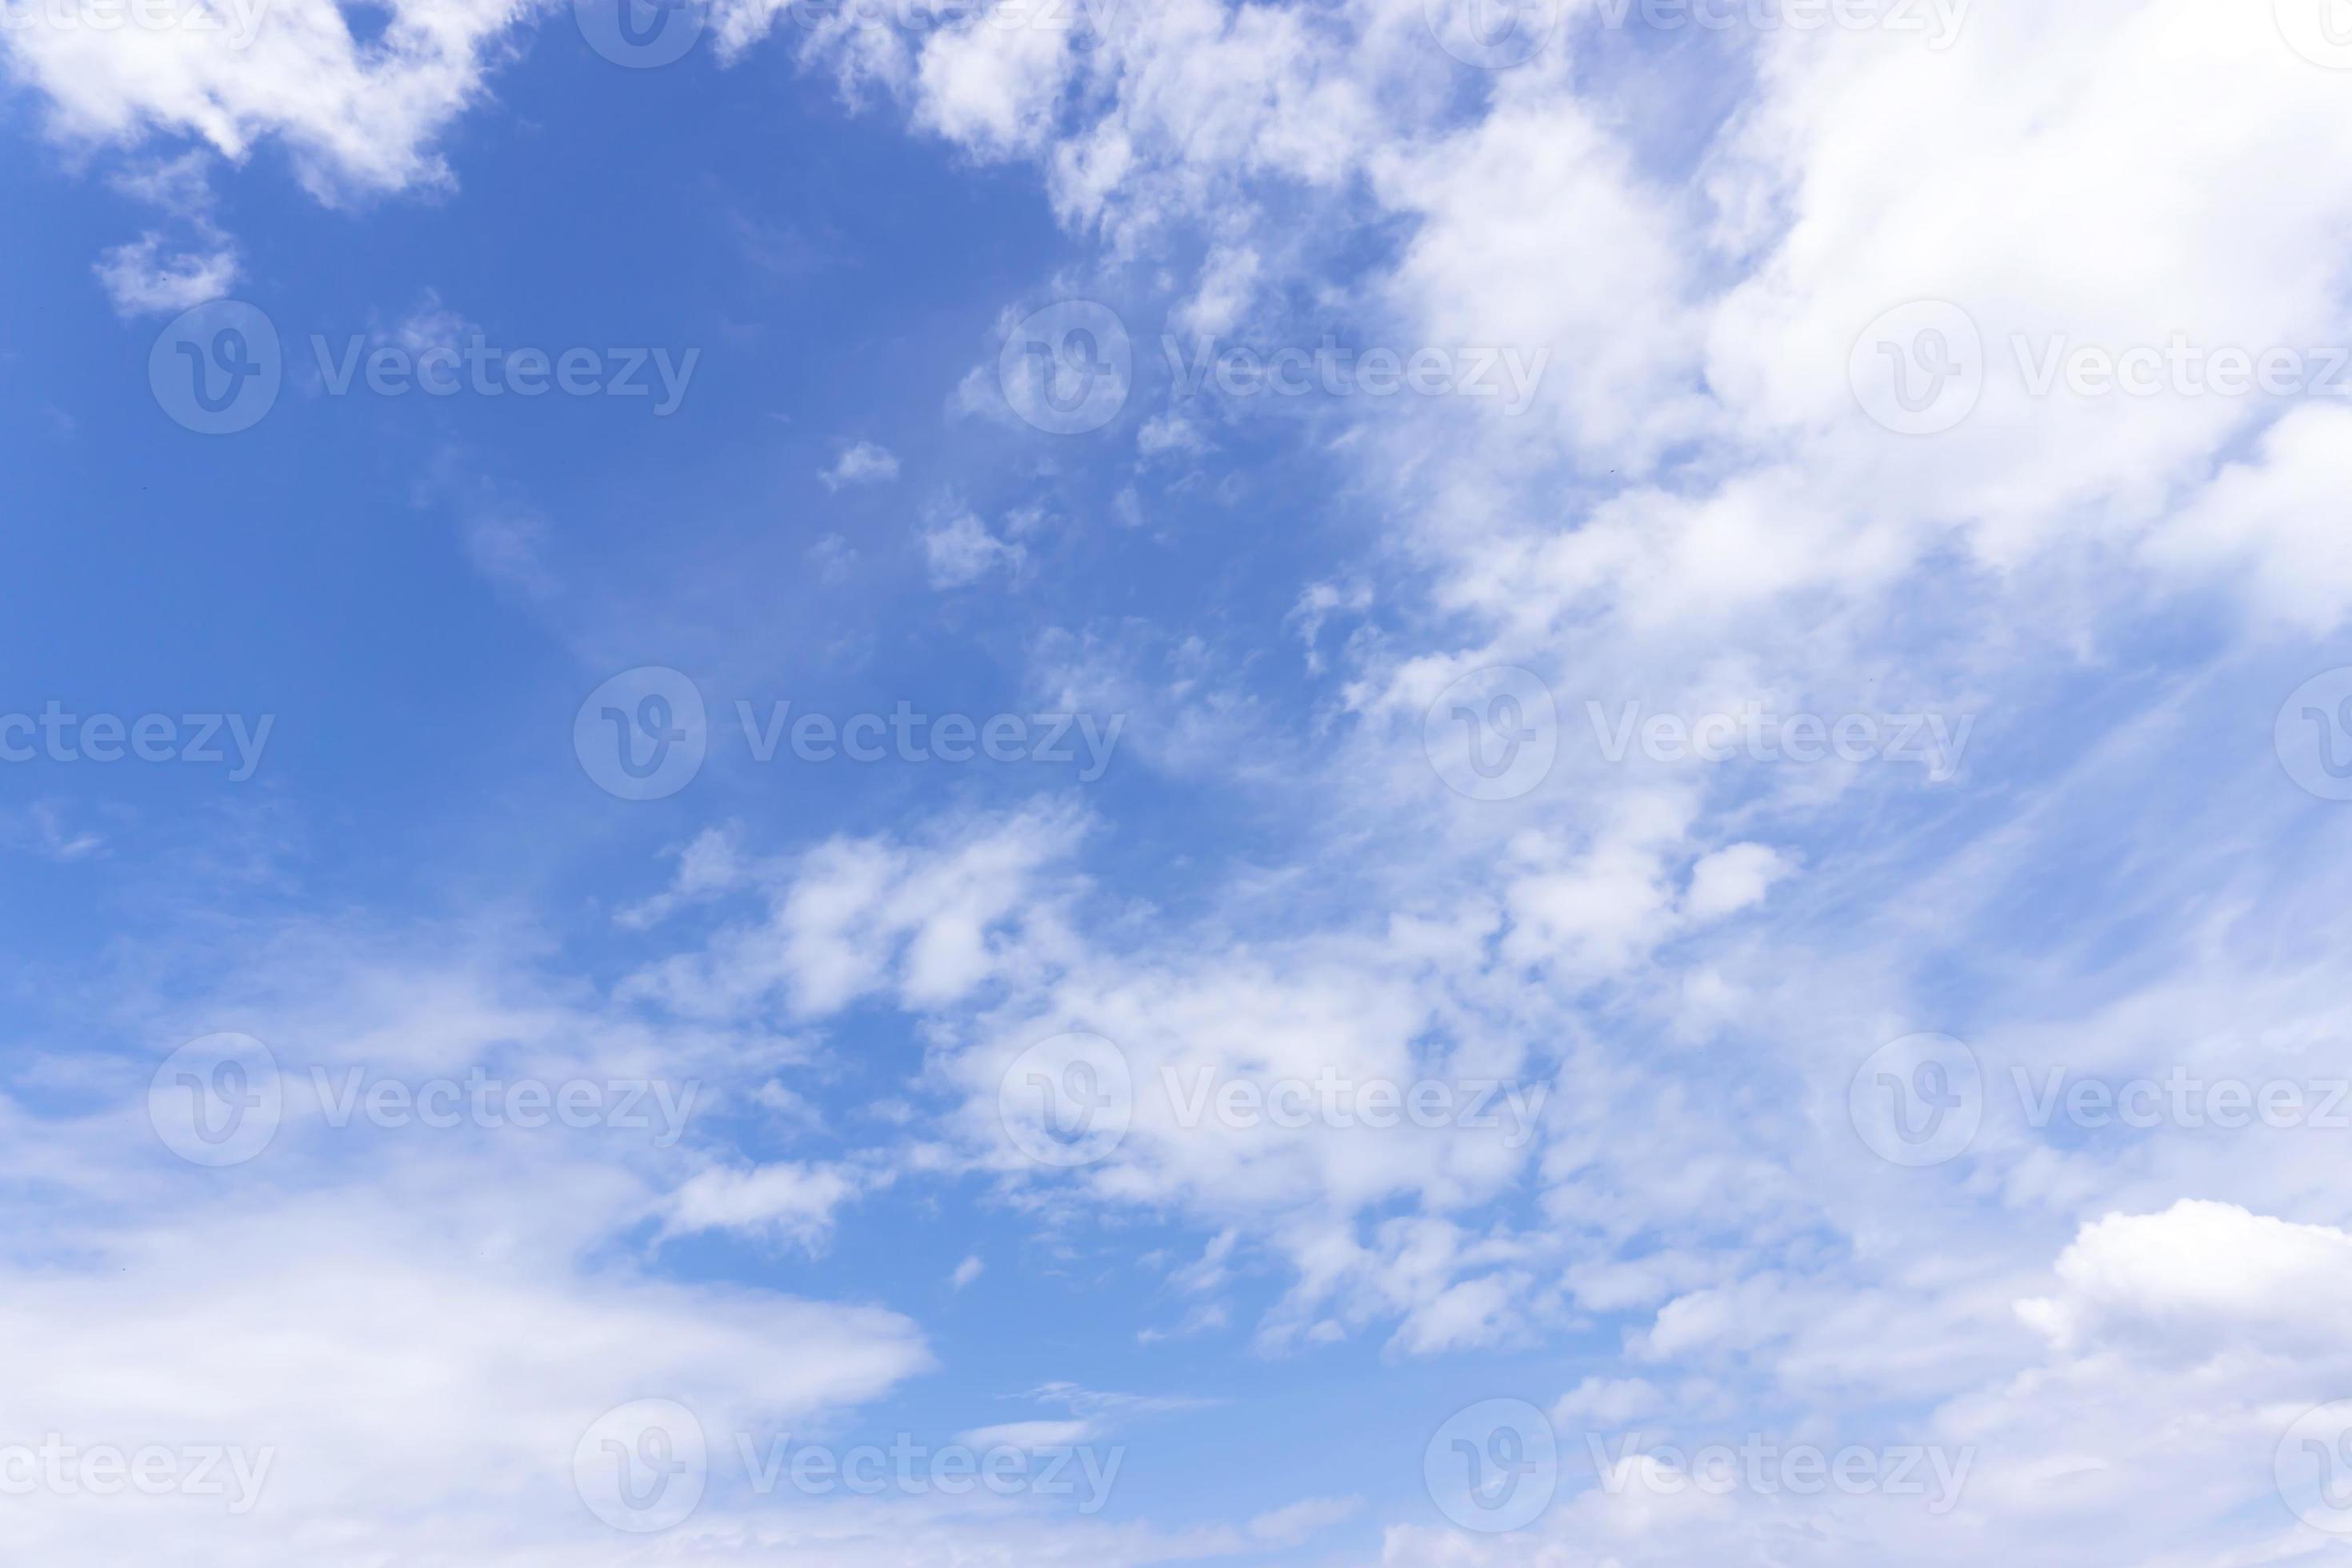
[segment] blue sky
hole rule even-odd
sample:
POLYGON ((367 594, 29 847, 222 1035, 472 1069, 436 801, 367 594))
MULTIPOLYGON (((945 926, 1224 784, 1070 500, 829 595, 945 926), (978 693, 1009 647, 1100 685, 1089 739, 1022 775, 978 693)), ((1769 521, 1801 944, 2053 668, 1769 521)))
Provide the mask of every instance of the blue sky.
POLYGON ((1699 5, 1434 0, 789 7, 625 12, 680 58, 623 64, 615 5, 274 0, 252 13, 1 0, 0 452, 11 613, 0 618, 5 1122, 0 1511, 45 1562, 515 1563, 1533 1564, 2325 1562, 2351 1536, 2352 1377, 2335 1307, 2352 1280, 2342 879, 2352 808, 2352 557, 2344 532, 2352 63, 2326 0, 1699 5), (763 1479, 743 1459, 785 1439, 834 1463, 897 1443, 1020 1466, 1003 1495, 763 1479), (153 1497, 106 1483, 108 1451, 159 1453, 153 1497), (514 1094, 575 1095, 576 1124, 516 1126, 514 1094), (1860 1479, 1806 1486, 1798 1452, 1860 1479))

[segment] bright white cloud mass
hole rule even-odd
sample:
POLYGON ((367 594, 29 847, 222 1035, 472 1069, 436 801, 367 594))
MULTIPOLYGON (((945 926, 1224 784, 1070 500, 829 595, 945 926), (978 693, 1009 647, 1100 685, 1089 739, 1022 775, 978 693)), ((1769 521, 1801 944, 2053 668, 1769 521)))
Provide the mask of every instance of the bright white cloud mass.
POLYGON ((0 315, 16 626, 0 634, 0 818, 13 1016, 0 1057, 0 1536, 56 1564, 1380 1564, 1383 1568, 2329 1563, 2352 1544, 2352 17, 2336 0, 712 0, 711 5, 0 0, 13 285, 0 315))

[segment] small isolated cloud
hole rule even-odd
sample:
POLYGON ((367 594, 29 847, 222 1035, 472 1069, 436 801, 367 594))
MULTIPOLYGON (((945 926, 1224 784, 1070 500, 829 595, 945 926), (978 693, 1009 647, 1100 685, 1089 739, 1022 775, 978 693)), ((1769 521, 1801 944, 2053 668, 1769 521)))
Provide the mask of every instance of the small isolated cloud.
POLYGON ((1171 411, 1148 418, 1138 432, 1138 449, 1147 458, 1173 452, 1198 453, 1204 450, 1206 443, 1197 425, 1181 415, 1171 411))
POLYGON ((866 1184, 860 1173, 844 1166, 788 1163, 750 1167, 713 1167, 687 1181, 667 1201, 664 1237, 722 1230, 769 1237, 815 1250, 830 1239, 836 1210, 860 1192, 866 1184))
POLYGON ((1256 1516, 1248 1522, 1247 1532, 1253 1540, 1272 1546, 1296 1546, 1319 1533, 1355 1516, 1363 1507, 1363 1499, 1352 1496, 1344 1498, 1309 1499, 1256 1516))
POLYGON ((426 289, 408 312, 389 332, 377 334, 380 342, 402 348, 414 358, 435 349, 460 353, 467 338, 480 329, 445 304, 436 289, 426 289))
POLYGON ((827 585, 836 585, 847 580, 858 558, 858 553, 839 533, 828 533, 820 538, 808 551, 809 558, 822 583, 827 585))
POLYGON ((470 563, 488 578, 536 599, 554 594, 557 584, 544 559, 550 532, 545 518, 532 510, 499 506, 471 516, 462 524, 464 546, 470 563))
POLYGON ((835 491, 853 485, 891 483, 898 479, 900 469, 899 459, 887 449, 871 441, 859 441, 843 450, 831 468, 820 474, 820 479, 829 490, 835 491))
POLYGON ((961 510, 926 528, 921 535, 931 586, 943 589, 971 585, 1002 566, 1009 572, 1016 571, 1025 557, 1024 548, 996 537, 970 510, 961 510))
POLYGON ((68 826, 62 807, 55 801, 38 801, 27 807, 17 822, 0 817, 0 846, 15 845, 44 858, 62 862, 77 860, 103 849, 106 840, 98 833, 68 826))
POLYGON ((239 260, 235 246, 220 238, 209 248, 167 251, 163 235, 150 230, 137 241, 109 248, 93 267, 118 313, 125 317, 178 312, 225 296, 234 285, 239 273, 239 260))
POLYGON ((120 316, 180 312, 228 294, 240 274, 240 259, 236 243, 213 220, 215 201, 205 153, 194 152, 140 164, 115 175, 110 183, 121 194, 155 207, 187 237, 174 242, 161 230, 148 229, 138 240, 106 249, 92 268, 120 316))
POLYGON ((1773 883, 1788 875, 1791 868, 1784 858, 1767 846, 1744 842, 1706 856, 1695 865, 1685 908, 1689 918, 1702 921, 1724 917, 1762 902, 1773 883))
POLYGON ((998 1425, 972 1429, 958 1435, 957 1442, 973 1448, 1010 1447, 1031 1451, 1084 1444, 1097 1436, 1097 1426, 1087 1420, 1038 1420, 998 1425))
POLYGON ((984 1270, 984 1262, 977 1256, 971 1256, 963 1260, 953 1272, 951 1282, 953 1288, 960 1291, 980 1278, 984 1270))

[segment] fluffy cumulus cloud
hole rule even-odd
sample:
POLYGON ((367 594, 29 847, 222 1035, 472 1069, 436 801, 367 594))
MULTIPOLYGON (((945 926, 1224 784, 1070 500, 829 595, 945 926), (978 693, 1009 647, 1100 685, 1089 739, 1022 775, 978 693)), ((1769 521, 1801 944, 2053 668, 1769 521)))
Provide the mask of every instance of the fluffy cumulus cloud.
POLYGON ((242 161, 267 141, 283 142, 309 185, 320 195, 391 191, 449 177, 432 144, 455 116, 481 94, 496 43, 534 8, 495 0, 393 6, 379 35, 363 43, 334 0, 255 0, 250 4, 147 9, 173 25, 105 25, 100 9, 11 0, 5 46, 13 70, 44 95, 53 132, 69 142, 133 145, 152 135, 195 140, 230 160, 242 161))

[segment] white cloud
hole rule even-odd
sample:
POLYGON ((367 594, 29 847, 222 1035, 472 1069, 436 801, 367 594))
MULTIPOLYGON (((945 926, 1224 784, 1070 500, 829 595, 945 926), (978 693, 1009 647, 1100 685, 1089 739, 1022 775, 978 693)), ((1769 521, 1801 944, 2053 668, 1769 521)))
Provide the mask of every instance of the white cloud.
POLYGON ((151 136, 199 139, 225 157, 242 162, 265 140, 284 143, 304 184, 323 199, 444 183, 450 175, 431 145, 454 118, 480 95, 495 46, 522 15, 504 0, 395 0, 381 35, 365 46, 356 40, 334 0, 273 0, 226 7, 225 28, 31 25, 9 27, 0 37, 14 72, 45 95, 52 133, 68 142, 136 146, 151 136))
POLYGON ((888 483, 896 480, 899 472, 899 460, 886 448, 870 441, 860 441, 844 447, 833 467, 819 476, 828 490, 835 491, 851 485, 888 483))
POLYGON ((1706 856, 1695 864, 1684 906, 1686 916, 1700 921, 1715 920, 1761 903, 1773 884, 1792 870, 1783 857, 1767 846, 1742 843, 1706 856))
POLYGON ((945 589, 968 586, 1001 569, 1015 574, 1027 554, 1024 546, 997 538, 970 510, 957 509, 926 525, 920 535, 932 587, 945 589))
POLYGON ((208 250, 163 254, 163 237, 152 231, 137 241, 105 250, 94 268, 119 313, 128 316, 181 311, 226 295, 237 279, 240 263, 233 245, 208 250))
MULTIPOLYGON (((1059 908, 1068 892, 1046 879, 1074 853, 1085 820, 1066 811, 1049 810, 989 822, 940 824, 930 843, 909 847, 885 840, 837 838, 754 874, 767 912, 756 921, 722 927, 700 951, 677 954, 637 973, 623 987, 624 994, 657 998, 682 1016, 724 1019, 756 1017, 779 1003, 799 1017, 818 1016, 879 992, 912 1008, 960 1003, 991 981, 1034 973, 1040 959, 1067 943, 1059 908)), ((705 860, 690 855, 680 868, 681 886, 704 890, 732 884, 739 873, 730 863, 724 876, 708 875, 705 860)))
POLYGON ((813 1251, 821 1249, 833 1232, 838 1209, 870 1185, 870 1179, 853 1168, 795 1162, 748 1167, 712 1167, 691 1177, 665 1201, 665 1236, 677 1236, 720 1229, 771 1236, 813 1251))
POLYGON ((2223 1349, 2233 1335, 2252 1331, 2282 1351, 2300 1342, 2315 1349, 2332 1342, 2339 1320, 2334 1308, 2352 1285, 2352 1236, 2333 1226, 2303 1225, 2255 1215, 2235 1205, 2184 1199, 2159 1215, 2112 1215, 2086 1225, 2055 1264, 2062 1293, 2020 1303, 2020 1315, 2061 1351, 2081 1356, 2121 1337, 2153 1331, 2184 1355, 2223 1349))

